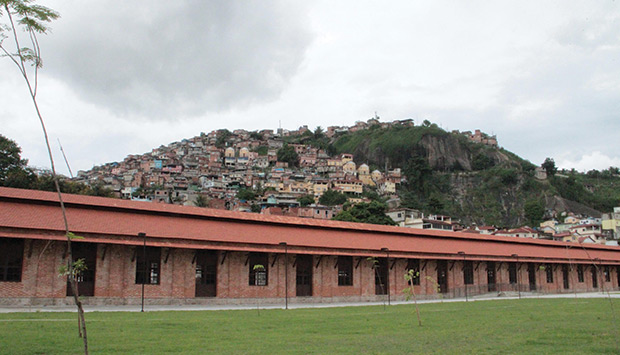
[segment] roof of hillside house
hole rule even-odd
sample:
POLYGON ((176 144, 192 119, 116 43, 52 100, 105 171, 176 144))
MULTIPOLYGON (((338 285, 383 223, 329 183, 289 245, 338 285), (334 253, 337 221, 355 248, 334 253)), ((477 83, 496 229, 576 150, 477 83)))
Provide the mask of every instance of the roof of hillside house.
MULTIPOLYGON (((177 248, 280 252, 282 242, 287 244, 289 253, 300 253, 330 255, 382 256, 387 247, 392 258, 450 259, 462 252, 473 260, 485 260, 514 261, 517 254, 520 261, 546 262, 590 261, 593 257, 612 264, 620 264, 620 248, 600 245, 583 246, 578 244, 543 240, 537 240, 388 226, 265 215, 173 205, 64 194, 70 231, 85 238, 78 242, 90 242, 133 245, 142 245, 143 239, 137 235, 144 232, 148 239, 146 245, 177 248)), ((57 240, 66 240, 57 193, 7 188, 0 188, 0 237, 57 240)))

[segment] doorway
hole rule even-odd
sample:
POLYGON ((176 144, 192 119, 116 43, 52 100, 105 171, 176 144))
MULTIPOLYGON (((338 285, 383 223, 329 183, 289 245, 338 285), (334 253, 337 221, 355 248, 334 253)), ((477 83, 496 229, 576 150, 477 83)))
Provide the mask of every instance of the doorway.
POLYGON ((296 257, 296 296, 299 297, 312 296, 313 262, 313 255, 306 255, 298 254, 296 257))
POLYGON ((593 265, 592 267, 591 265, 592 281, 592 287, 594 288, 598 288, 598 281, 597 272, 597 268, 593 265))
POLYGON ((442 293, 447 293, 448 291, 448 270, 447 261, 445 260, 438 260, 437 263, 437 282, 439 286, 439 292, 442 293))
POLYGON ((197 251, 196 260, 196 277, 195 297, 216 297, 217 272, 217 263, 218 257, 216 251, 200 250, 202 251, 197 251))
POLYGON ((536 291, 536 264, 532 263, 531 263, 529 264, 528 265, 528 274, 530 291, 536 291))
POLYGON ((375 274, 375 295, 387 295, 388 275, 388 264, 386 258, 377 258, 377 262, 374 266, 375 274))
POLYGON ((570 288, 569 275, 569 269, 568 265, 564 264, 565 265, 562 265, 563 284, 564 289, 568 289, 570 288))
MULTIPOLYGON (((86 269, 76 275, 76 278, 79 296, 94 296, 96 268, 97 244, 91 243, 78 243, 74 242, 71 243, 72 255, 74 262, 80 259, 84 259, 84 262, 86 269)), ((67 289, 66 296, 73 296, 73 292, 70 285, 69 280, 67 282, 67 289)))
POLYGON ((495 262, 487 262, 487 284, 488 292, 493 292, 497 291, 496 281, 496 277, 495 262))

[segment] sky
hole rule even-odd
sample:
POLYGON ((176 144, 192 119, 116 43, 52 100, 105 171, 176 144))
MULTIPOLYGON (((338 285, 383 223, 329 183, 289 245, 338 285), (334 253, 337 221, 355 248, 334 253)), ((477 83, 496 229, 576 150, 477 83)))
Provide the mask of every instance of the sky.
MULTIPOLYGON (((620 1, 389 1, 185 1, 106 1, 55 0, 37 2, 58 11, 62 16, 51 24, 52 32, 39 38, 44 68, 39 72, 38 97, 59 172, 69 175, 60 150, 61 143, 73 173, 112 161, 120 161, 130 154, 142 154, 160 146, 221 128, 250 130, 341 125, 350 126, 378 115, 383 122, 411 118, 419 125, 425 118, 447 130, 473 131, 477 129, 497 136, 499 145, 538 165, 551 156, 559 167, 581 171, 620 166, 620 1)), ((32 166, 49 167, 42 131, 22 77, 8 58, 0 58, 0 134, 17 141, 32 166)))

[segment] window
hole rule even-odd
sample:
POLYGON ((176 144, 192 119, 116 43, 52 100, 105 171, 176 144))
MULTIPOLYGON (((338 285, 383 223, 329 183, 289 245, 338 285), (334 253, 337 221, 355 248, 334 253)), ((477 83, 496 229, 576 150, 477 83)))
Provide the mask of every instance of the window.
POLYGON ((516 263, 510 263, 508 264, 509 282, 511 284, 517 284, 517 267, 516 263))
POLYGON ((249 257, 249 286, 268 286, 268 253, 251 253, 249 257))
POLYGON ((553 267, 551 264, 547 264, 545 265, 546 279, 547 283, 553 283, 554 281, 553 267))
POLYGON ((21 281, 23 256, 24 240, 20 239, 6 238, 0 238, 0 281, 19 282, 21 281))
POLYGON ((463 271, 464 279, 464 284, 469 285, 474 283, 473 265, 472 261, 464 261, 463 271))
POLYGON ((351 256, 338 256, 338 286, 349 286, 353 285, 353 260, 351 256))
POLYGON ((584 281, 584 274, 583 265, 579 265, 577 266, 578 282, 583 283, 584 281))
POLYGON ((160 284, 160 270, 161 248, 157 247, 147 247, 145 253, 143 248, 137 248, 136 276, 135 283, 138 284, 160 284))
POLYGON ((610 282, 611 281, 610 268, 609 266, 604 266, 603 273, 604 273, 604 277, 606 282, 610 282))
POLYGON ((410 285, 419 285, 420 283, 420 261, 417 259, 409 259, 408 261, 407 270, 413 270, 412 280, 407 283, 410 285))

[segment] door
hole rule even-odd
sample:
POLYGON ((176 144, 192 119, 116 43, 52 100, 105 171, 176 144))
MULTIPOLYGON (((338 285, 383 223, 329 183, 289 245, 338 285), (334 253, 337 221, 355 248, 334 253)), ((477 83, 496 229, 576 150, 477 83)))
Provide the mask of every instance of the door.
POLYGON ((494 292, 497 290, 496 283, 496 277, 495 262, 487 262, 487 276, 488 292, 494 292))
POLYGON ((304 255, 298 254, 296 257, 296 296, 301 297, 312 296, 312 287, 313 265, 313 255, 304 255))
MULTIPOLYGON (((71 244, 73 258, 74 262, 83 258, 86 269, 79 273, 76 278, 79 296, 94 296, 95 282, 96 268, 97 244, 91 243, 81 243, 73 242, 71 244)), ((66 296, 74 296, 69 281, 67 281, 67 289, 66 296)))
POLYGON ((218 259, 216 251, 198 251, 196 258, 196 280, 195 297, 216 297, 217 270, 217 261, 218 259))
POLYGON ((439 288, 439 292, 442 293, 447 293, 448 291, 448 270, 447 261, 445 260, 438 260, 437 263, 437 281, 439 288))
POLYGON ((530 291, 536 291, 536 265, 532 263, 528 264, 528 273, 529 281, 530 291))
POLYGON ((592 284, 593 288, 598 288, 598 281, 597 274, 597 270, 595 266, 592 266, 591 268, 592 280, 592 284))
POLYGON ((563 284, 564 289, 568 289, 570 288, 569 277, 569 269, 568 265, 562 265, 563 284))
POLYGON ((377 262, 374 266, 375 272, 375 295, 387 295, 388 275, 388 264, 386 258, 377 258, 377 262))

